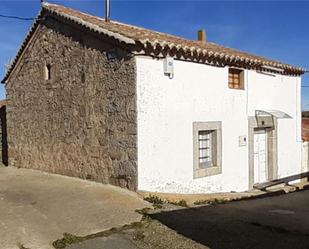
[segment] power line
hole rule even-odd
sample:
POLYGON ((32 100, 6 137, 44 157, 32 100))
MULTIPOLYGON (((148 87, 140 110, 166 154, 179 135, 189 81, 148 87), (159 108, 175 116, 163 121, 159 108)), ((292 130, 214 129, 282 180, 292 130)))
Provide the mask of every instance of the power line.
POLYGON ((28 18, 15 16, 5 15, 0 14, 0 18, 16 19, 18 20, 29 21, 35 20, 35 18, 28 18))

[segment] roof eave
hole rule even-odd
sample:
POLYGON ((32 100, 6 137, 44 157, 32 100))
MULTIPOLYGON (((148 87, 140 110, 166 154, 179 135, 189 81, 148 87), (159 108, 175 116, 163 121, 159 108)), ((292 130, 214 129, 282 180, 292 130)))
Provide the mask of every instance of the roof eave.
POLYGON ((135 45, 135 40, 125 36, 100 27, 97 25, 92 24, 81 19, 81 18, 66 14, 67 13, 60 12, 55 10, 51 8, 49 8, 50 4, 45 2, 45 3, 42 4, 42 8, 45 10, 49 11, 49 12, 57 15, 64 18, 74 22, 91 30, 115 39, 130 45, 135 45))
POLYGON ((136 45, 135 40, 129 38, 122 35, 97 26, 98 25, 93 25, 84 21, 77 17, 70 16, 64 13, 62 13, 52 10, 48 7, 50 5, 47 3, 42 3, 42 7, 40 11, 30 29, 26 37, 23 41, 18 52, 9 68, 6 73, 4 77, 1 81, 2 84, 6 84, 10 76, 19 60, 20 59, 23 52, 34 33, 39 23, 39 22, 43 15, 44 11, 48 11, 48 12, 64 18, 74 22, 93 31, 107 36, 130 45, 136 45))

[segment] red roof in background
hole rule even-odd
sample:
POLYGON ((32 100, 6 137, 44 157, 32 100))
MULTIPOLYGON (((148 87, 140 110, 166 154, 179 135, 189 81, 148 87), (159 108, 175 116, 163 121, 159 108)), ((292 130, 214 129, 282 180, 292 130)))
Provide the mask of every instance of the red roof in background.
POLYGON ((3 108, 1 107, 6 106, 6 99, 2 99, 4 100, 0 100, 0 108, 3 108))
POLYGON ((302 118, 302 137, 303 141, 309 141, 309 118, 302 118))

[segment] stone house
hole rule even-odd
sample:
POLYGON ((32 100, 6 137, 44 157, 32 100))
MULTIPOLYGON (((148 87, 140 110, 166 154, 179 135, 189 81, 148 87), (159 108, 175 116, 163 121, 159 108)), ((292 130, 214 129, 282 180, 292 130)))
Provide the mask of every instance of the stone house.
POLYGON ((6 84, 7 98, 7 120, 9 165, 35 169, 113 184, 133 190, 140 190, 183 193, 237 191, 252 188, 253 184, 297 173, 301 170, 301 118, 300 97, 301 75, 305 73, 304 69, 246 53, 206 41, 205 32, 200 32, 198 41, 190 40, 113 21, 109 21, 58 5, 43 2, 41 11, 2 82, 6 84))

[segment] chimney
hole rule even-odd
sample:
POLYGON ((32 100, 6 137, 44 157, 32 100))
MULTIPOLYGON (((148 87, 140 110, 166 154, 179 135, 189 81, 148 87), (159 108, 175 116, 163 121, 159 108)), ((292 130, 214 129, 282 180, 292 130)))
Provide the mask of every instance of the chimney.
POLYGON ((205 43, 207 42, 207 38, 205 29, 202 29, 198 31, 198 41, 205 43))
POLYGON ((105 11, 106 9, 105 20, 107 22, 111 21, 110 20, 110 0, 105 0, 106 2, 105 11))

